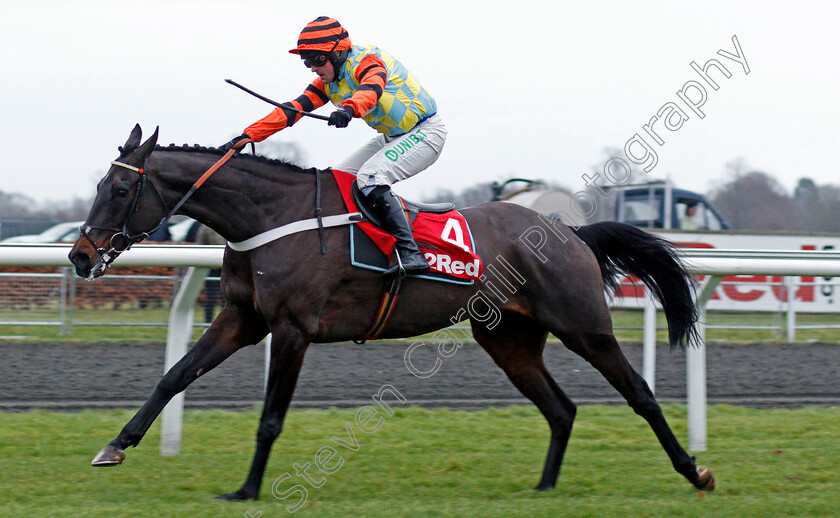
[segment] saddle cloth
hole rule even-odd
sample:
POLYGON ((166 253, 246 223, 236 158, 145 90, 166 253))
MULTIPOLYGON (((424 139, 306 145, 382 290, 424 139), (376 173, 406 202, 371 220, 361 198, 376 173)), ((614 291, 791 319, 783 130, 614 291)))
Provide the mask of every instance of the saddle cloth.
MULTIPOLYGON (((413 210, 410 206, 407 211, 418 247, 431 265, 429 275, 421 274, 416 277, 430 278, 440 280, 444 278, 457 279, 464 283, 470 283, 482 276, 483 265, 475 250, 474 242, 468 225, 464 217, 456 210, 440 213, 433 213, 413 210)), ((351 258, 357 266, 386 270, 396 241, 394 237, 366 220, 351 226, 351 258), (365 247, 365 242, 371 242, 380 253, 376 261, 370 257, 370 253, 356 248, 365 247), (368 239, 360 239, 352 228, 357 226, 368 239)), ((333 169, 332 172, 348 210, 354 212, 359 210, 352 196, 352 186, 356 179, 353 174, 333 169)))

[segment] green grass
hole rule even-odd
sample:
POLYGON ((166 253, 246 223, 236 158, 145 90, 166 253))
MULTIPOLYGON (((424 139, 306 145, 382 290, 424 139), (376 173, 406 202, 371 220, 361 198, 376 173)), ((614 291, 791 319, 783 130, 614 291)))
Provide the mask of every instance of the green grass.
MULTIPOLYGON (((782 329, 726 329, 706 328, 706 339, 708 343, 722 342, 727 343, 787 343, 785 323, 781 321, 782 329)), ((709 311, 706 320, 707 326, 780 326, 780 317, 778 313, 754 312, 731 312, 709 311)), ((643 334, 642 329, 620 329, 630 327, 642 327, 642 310, 614 310, 612 314, 615 333, 620 342, 642 342, 643 334)), ((840 328, 823 328, 819 329, 796 329, 796 343, 820 342, 827 343, 840 343, 840 328)), ((837 314, 825 313, 796 313, 796 326, 813 325, 830 326, 840 325, 840 319, 837 314)), ((663 312, 657 311, 657 341, 661 343, 667 342, 667 322, 663 312)))
MULTIPOLYGON (((166 326, 108 326, 86 325, 73 327, 71 334, 62 334, 59 326, 16 326, 0 325, 0 340, 55 342, 89 342, 104 341, 127 342, 162 342, 166 340, 166 326)), ((153 322, 164 323, 168 321, 168 309, 142 309, 133 308, 118 310, 76 310, 75 317, 76 321, 95 322, 153 322)), ((766 342, 786 342, 785 334, 773 329, 753 330, 707 329, 707 342, 747 343, 766 342)), ((770 326, 779 324, 779 315, 774 313, 748 313, 710 312, 707 321, 710 325, 759 325, 770 326)), ((612 312, 616 335, 620 342, 641 342, 644 336, 641 329, 625 329, 631 327, 642 327, 642 312, 638 310, 616 310, 612 312)), ((811 342, 840 343, 840 329, 808 329, 796 331, 796 341, 802 343, 811 342)), ((836 314, 797 314, 797 325, 838 325, 840 321, 836 314)), ((658 324, 657 341, 667 342, 666 322, 663 312, 657 312, 658 324)), ((25 313, 20 314, 4 311, 0 315, 0 320, 8 321, 29 318, 25 313)), ((198 307, 195 314, 196 322, 203 322, 203 311, 198 307)), ((199 327, 194 330, 193 339, 198 339, 205 328, 199 327)))
MULTIPOLYGON (((170 308, 151 308, 141 309, 134 307, 121 309, 104 308, 100 309, 84 309, 76 308, 74 312, 74 322, 85 322, 85 325, 74 325, 69 333, 63 333, 60 326, 24 325, 0 325, 0 340, 7 336, 20 337, 15 341, 61 342, 97 342, 102 341, 143 343, 148 342, 165 342, 170 308), (145 325, 110 325, 114 323, 137 323, 145 325), (161 325, 146 325, 150 323, 163 324, 161 325), (105 324, 100 326, 98 322, 105 324)), ((33 321, 33 316, 25 311, 3 311, 0 315, 0 321, 33 321)), ((195 309, 194 322, 203 324, 203 310, 200 306, 195 309)), ((206 327, 200 326, 193 330, 193 340, 197 340, 206 327)), ((58 311, 41 319, 58 321, 58 311)), ((219 308, 215 308, 218 315, 219 308)))
MULTIPOLYGON (((332 436, 347 437, 344 423, 353 422, 354 410, 293 410, 271 456, 260 502, 235 503, 216 501, 213 496, 239 488, 250 464, 258 412, 190 411, 185 413, 182 453, 172 458, 158 455, 159 428, 155 425, 139 448, 128 450, 126 462, 118 468, 90 468, 91 457, 114 436, 133 413, 128 411, 86 411, 78 413, 33 412, 0 414, 0 515, 5 517, 168 516, 251 516, 282 517, 298 496, 283 501, 272 497, 271 483, 287 471, 294 476, 293 464, 311 463, 320 447, 333 445, 345 462, 335 474, 323 475, 313 466, 307 472, 326 481, 321 488, 308 487, 308 497, 298 516, 724 516, 834 516, 840 503, 840 408, 818 408, 761 410, 723 406, 709 406, 709 451, 697 454, 701 463, 714 469, 719 488, 712 493, 699 493, 676 473, 645 422, 626 407, 582 406, 579 411, 557 489, 541 494, 528 490, 538 481, 547 447, 548 427, 534 407, 513 407, 473 412, 400 408, 375 433, 364 434, 352 423, 360 449, 354 453, 329 441, 332 436)), ((678 438, 686 442, 685 406, 665 404, 664 411, 678 438)), ((283 491, 304 481, 294 478, 278 486, 283 491)))

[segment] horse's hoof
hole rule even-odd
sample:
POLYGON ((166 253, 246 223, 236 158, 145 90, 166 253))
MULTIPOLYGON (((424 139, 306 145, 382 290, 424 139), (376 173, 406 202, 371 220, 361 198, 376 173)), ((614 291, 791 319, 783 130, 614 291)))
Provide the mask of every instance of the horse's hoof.
POLYGON ((698 477, 694 484, 696 488, 700 490, 711 491, 715 489, 716 485, 715 479, 710 469, 699 466, 697 468, 698 477))
POLYGON ((125 458, 125 454, 123 450, 110 445, 108 445, 99 452, 92 461, 91 465, 95 467, 108 466, 115 466, 121 464, 125 458))
POLYGON ((235 492, 220 495, 214 498, 221 500, 230 501, 257 500, 259 498, 255 495, 252 495, 240 489, 235 492))

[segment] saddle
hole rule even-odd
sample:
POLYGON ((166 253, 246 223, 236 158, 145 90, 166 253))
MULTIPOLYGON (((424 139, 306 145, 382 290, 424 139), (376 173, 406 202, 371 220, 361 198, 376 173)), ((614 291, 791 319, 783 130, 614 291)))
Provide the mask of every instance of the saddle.
MULTIPOLYGON (((439 203, 428 203, 412 202, 398 196, 408 214, 410 223, 414 221, 418 213, 425 212, 436 214, 442 214, 450 211, 455 210, 455 205, 449 202, 439 203)), ((363 216, 376 226, 383 229, 382 221, 367 207, 367 200, 355 181, 350 186, 352 199, 356 206, 363 216)))

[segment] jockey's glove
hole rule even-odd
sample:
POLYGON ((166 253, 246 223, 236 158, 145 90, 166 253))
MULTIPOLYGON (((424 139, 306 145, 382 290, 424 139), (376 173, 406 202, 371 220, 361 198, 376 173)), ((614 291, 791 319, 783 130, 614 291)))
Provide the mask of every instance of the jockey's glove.
POLYGON ((337 127, 338 128, 344 128, 348 126, 354 114, 353 108, 349 106, 344 106, 334 111, 331 115, 330 114, 328 125, 337 127))
POLYGON ((244 133, 234 138, 222 146, 221 149, 226 152, 233 148, 240 149, 245 145, 237 145, 244 140, 250 140, 250 136, 244 133))

